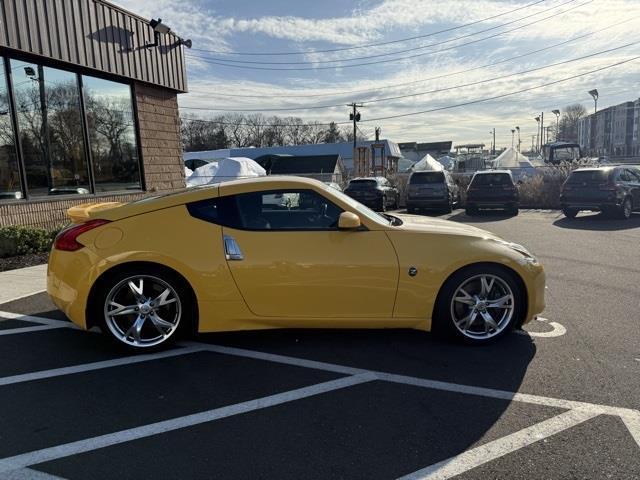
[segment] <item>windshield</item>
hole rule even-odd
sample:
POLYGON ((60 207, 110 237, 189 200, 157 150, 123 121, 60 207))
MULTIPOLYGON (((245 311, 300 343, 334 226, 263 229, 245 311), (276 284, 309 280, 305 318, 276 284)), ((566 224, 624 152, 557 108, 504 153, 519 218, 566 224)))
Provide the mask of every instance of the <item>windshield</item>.
POLYGON ((575 160, 580 158, 580 152, 579 147, 564 147, 560 148, 554 148, 553 154, 554 160, 575 160))
POLYGON ((417 173, 413 173, 410 179, 410 184, 435 184, 444 182, 444 172, 419 172, 417 173))
POLYGON ((377 180, 365 179, 367 180, 362 179, 364 180, 354 180, 350 181, 349 186, 348 188, 355 189, 367 189, 376 188, 377 184, 377 180))
POLYGON ((330 194, 338 198, 358 212, 362 214, 369 219, 378 223, 387 225, 391 222, 388 218, 375 212, 356 200, 340 191, 333 189, 330 187, 325 187, 330 190, 330 194))

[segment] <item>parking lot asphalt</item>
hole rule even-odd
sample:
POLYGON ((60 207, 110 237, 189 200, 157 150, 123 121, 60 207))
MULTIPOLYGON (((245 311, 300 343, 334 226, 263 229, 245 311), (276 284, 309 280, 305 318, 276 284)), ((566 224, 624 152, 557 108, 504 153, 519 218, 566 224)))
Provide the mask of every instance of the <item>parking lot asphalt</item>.
POLYGON ((548 281, 547 308, 540 320, 492 345, 475 348, 450 343, 421 332, 402 330, 367 331, 281 330, 200 335, 165 352, 136 356, 114 349, 99 334, 72 329, 43 293, 0 305, 0 479, 287 478, 462 478, 591 478, 640 479, 640 304, 640 214, 627 221, 606 219, 595 213, 568 220, 557 212, 524 211, 514 218, 492 213, 470 218, 459 210, 441 217, 478 226, 528 247, 546 266, 548 281))

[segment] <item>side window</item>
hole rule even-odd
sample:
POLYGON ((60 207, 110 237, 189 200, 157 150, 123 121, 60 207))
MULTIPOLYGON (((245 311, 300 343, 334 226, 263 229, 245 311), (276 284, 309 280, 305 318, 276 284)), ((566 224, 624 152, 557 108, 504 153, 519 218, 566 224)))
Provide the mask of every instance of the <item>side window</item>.
POLYGON ((622 169, 620 170, 619 170, 617 175, 617 179, 624 182, 628 182, 632 180, 631 179, 627 171, 627 170, 622 169))
POLYGON ((337 229, 339 216, 343 211, 317 192, 310 190, 284 190, 280 191, 256 192, 237 195, 233 197, 237 206, 238 220, 238 228, 249 230, 289 231, 294 230, 330 230, 337 229))
POLYGON ((629 177, 629 181, 636 183, 640 182, 640 170, 627 169, 627 174, 629 177))

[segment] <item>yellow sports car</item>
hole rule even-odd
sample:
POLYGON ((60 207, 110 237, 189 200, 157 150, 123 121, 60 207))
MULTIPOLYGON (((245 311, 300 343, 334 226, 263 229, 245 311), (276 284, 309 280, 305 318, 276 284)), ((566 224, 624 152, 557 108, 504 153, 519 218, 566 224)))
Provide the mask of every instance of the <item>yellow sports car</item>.
POLYGON ((378 214, 337 190, 317 181, 301 177, 267 177, 229 182, 149 198, 125 204, 109 203, 83 205, 69 209, 72 225, 57 236, 48 263, 48 294, 74 323, 85 329, 97 326, 119 344, 139 350, 167 345, 181 333, 277 328, 411 328, 448 334, 470 343, 486 343, 534 318, 544 307, 545 274, 541 265, 526 249, 483 230, 453 222, 417 216, 378 214))

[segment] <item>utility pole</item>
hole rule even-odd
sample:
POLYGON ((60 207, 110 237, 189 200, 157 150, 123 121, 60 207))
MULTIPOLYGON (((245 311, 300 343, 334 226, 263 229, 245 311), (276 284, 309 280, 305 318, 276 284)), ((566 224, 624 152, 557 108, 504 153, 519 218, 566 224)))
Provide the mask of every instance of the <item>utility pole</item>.
POLYGON ((544 112, 541 112, 541 151, 543 146, 545 142, 544 135, 544 112))
POLYGON ((357 109, 363 107, 363 104, 352 103, 347 105, 352 107, 352 112, 349 119, 353 121, 353 143, 354 157, 355 159, 355 154, 357 147, 357 122, 360 122, 361 116, 357 109))
POLYGON ((375 141, 378 142, 379 142, 380 139, 381 127, 375 127, 375 141))
POLYGON ((492 148, 492 155, 495 155, 496 144, 495 140, 496 132, 495 126, 492 130, 493 135, 492 148))

